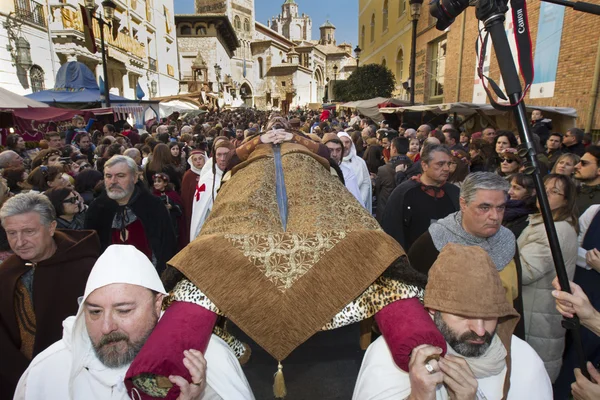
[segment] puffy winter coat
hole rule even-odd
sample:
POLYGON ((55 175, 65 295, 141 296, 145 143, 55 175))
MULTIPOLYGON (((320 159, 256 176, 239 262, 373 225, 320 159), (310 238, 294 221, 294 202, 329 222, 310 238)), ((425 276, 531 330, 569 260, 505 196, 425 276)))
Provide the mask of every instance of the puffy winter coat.
MULTIPOLYGON (((529 217, 529 226, 523 230, 518 239, 518 245, 522 267, 522 290, 526 340, 538 353, 544 362, 547 371, 552 381, 556 379, 560 371, 565 339, 565 330, 561 325, 561 316, 555 308, 555 300, 551 294, 553 289, 552 282, 556 275, 555 268, 541 214, 534 214, 529 217)), ((576 231, 568 221, 559 221, 555 225, 569 281, 573 279, 576 266, 578 244, 576 231)))

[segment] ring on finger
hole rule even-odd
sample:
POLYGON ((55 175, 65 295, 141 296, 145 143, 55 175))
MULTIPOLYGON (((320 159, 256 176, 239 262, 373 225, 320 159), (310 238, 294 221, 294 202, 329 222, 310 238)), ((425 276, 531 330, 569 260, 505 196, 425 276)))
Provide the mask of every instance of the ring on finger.
POLYGON ((433 366, 432 366, 428 361, 425 365, 426 370, 431 374, 435 373, 435 370, 433 366))

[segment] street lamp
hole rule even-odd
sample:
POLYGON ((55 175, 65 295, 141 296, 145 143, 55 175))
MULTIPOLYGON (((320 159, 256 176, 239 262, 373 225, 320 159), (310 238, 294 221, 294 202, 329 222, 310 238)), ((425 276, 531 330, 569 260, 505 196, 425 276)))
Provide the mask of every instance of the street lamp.
POLYGON ((362 51, 358 44, 354 50, 356 56, 356 60, 357 68, 358 70, 359 65, 359 61, 360 55, 362 51))
POLYGON ((338 66, 336 65, 333 66, 334 75, 334 79, 332 85, 331 96, 331 100, 329 101, 334 101, 335 97, 335 85, 337 80, 337 76, 338 66))
POLYGON ((151 97, 153 98, 156 97, 157 93, 157 82, 154 80, 152 80, 150 86, 151 97))
POLYGON ((219 85, 220 87, 220 80, 221 66, 216 63, 214 66, 216 79, 217 85, 217 97, 218 97, 220 90, 219 85))
POLYGON ((110 107, 109 87, 107 62, 107 58, 104 35, 104 26, 111 28, 114 18, 114 12, 117 6, 112 0, 106 0, 101 3, 103 8, 103 16, 96 13, 98 7, 95 2, 95 0, 84 0, 85 8, 89 11, 90 17, 94 19, 98 22, 100 33, 101 48, 104 80, 104 94, 106 107, 110 107))
POLYGON ((412 22, 412 42, 411 49, 410 72, 410 104, 413 105, 415 104, 414 95, 415 97, 415 81, 416 59, 416 46, 417 28, 419 17, 420 17, 423 0, 409 0, 410 8, 410 14, 412 22))

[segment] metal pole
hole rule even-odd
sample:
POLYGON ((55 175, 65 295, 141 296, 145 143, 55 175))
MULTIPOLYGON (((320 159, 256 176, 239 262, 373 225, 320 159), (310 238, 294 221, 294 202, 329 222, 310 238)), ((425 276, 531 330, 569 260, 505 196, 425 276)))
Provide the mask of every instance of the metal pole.
POLYGON ((416 59, 416 45, 417 29, 418 19, 412 19, 412 39, 411 49, 410 72, 410 104, 413 105, 415 104, 415 81, 416 59))
MULTIPOLYGON (((521 140, 528 150, 527 157, 534 171, 532 176, 548 240, 558 279, 562 290, 570 293, 570 287, 563 257, 545 187, 539 171, 537 157, 530 130, 524 101, 520 101, 522 94, 520 81, 512 56, 504 26, 504 14, 499 14, 491 17, 483 23, 490 34, 506 90, 511 104, 519 104, 512 109, 521 140)), ((586 361, 581 341, 580 330, 580 321, 576 315, 572 318, 562 320, 563 328, 573 330, 573 336, 581 372, 587 377, 586 361)))
POLYGON ((103 68, 104 82, 104 93, 106 108, 111 106, 109 94, 108 70, 107 65, 107 57, 105 45, 104 30, 104 26, 107 24, 100 18, 95 18, 98 22, 100 30, 101 49, 102 57, 103 68))

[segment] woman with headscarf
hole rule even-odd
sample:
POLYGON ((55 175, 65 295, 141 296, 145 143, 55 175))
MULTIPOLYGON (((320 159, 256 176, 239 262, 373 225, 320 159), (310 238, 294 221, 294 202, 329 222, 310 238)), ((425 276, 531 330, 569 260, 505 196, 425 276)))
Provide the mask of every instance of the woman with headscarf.
POLYGON ((339 132, 337 135, 342 142, 344 146, 342 164, 351 169, 356 177, 360 193, 362 203, 369 212, 372 212, 373 188, 369 171, 365 161, 359 157, 358 157, 354 143, 350 135, 345 132, 339 132))
POLYGON ((184 174, 182 182, 181 194, 183 209, 183 217, 185 225, 185 230, 183 240, 187 244, 190 240, 190 228, 194 198, 195 196, 199 197, 201 192, 199 192, 200 186, 198 185, 201 175, 202 169, 208 161, 208 158, 203 150, 196 149, 192 150, 191 154, 187 161, 190 167, 190 169, 184 174))

